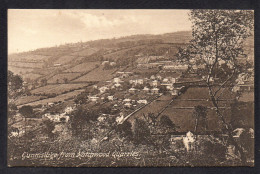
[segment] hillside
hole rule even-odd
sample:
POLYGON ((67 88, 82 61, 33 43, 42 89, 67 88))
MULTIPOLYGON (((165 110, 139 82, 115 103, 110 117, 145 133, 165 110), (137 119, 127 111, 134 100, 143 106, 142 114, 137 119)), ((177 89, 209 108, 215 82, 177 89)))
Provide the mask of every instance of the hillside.
POLYGON ((29 82, 45 78, 53 83, 53 76, 58 76, 56 75, 65 73, 70 77, 78 77, 75 75, 68 74, 69 72, 77 70, 77 72, 85 72, 90 69, 85 69, 84 64, 95 61, 109 60, 116 61, 122 58, 121 62, 138 54, 145 55, 164 55, 168 50, 168 54, 173 56, 179 46, 188 42, 191 37, 191 32, 188 31, 169 33, 160 35, 136 35, 123 37, 115 39, 104 39, 86 42, 82 42, 71 44, 67 44, 59 46, 47 48, 42 48, 27 52, 8 55, 8 69, 22 76, 25 81, 29 82))

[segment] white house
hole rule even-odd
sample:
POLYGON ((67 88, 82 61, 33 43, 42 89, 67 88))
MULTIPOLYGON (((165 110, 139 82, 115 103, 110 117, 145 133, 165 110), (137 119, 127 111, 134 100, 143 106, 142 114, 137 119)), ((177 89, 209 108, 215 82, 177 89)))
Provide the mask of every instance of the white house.
POLYGON ((194 146, 193 145, 195 141, 195 136, 194 138, 193 132, 192 134, 189 130, 189 132, 187 132, 185 137, 183 137, 183 143, 187 151, 190 151, 194 149, 194 146))
POLYGON ((159 90, 158 88, 152 88, 151 91, 152 93, 157 94, 158 94, 159 90))
POLYGON ((89 99, 90 101, 95 102, 100 98, 95 96, 90 96, 89 99))
POLYGON ((127 98, 122 101, 124 102, 131 102, 131 99, 127 98))
POLYGON ((130 103, 126 103, 123 105, 129 108, 133 105, 130 103))
POLYGON ((120 78, 114 78, 114 83, 120 83, 121 82, 120 78))
POLYGON ((157 87, 158 86, 158 82, 159 81, 156 80, 152 81, 152 85, 153 87, 157 87))
POLYGON ((142 104, 147 104, 147 100, 138 100, 137 103, 142 104))
POLYGON ((103 93, 109 88, 105 86, 99 88, 100 93, 103 93))
POLYGON ((137 90, 134 88, 130 88, 129 91, 131 93, 133 93, 137 90))
POLYGON ((114 97, 113 99, 113 96, 108 96, 108 98, 107 96, 108 100, 113 101, 114 97))
POLYGON ((151 90, 147 87, 145 87, 144 86, 143 91, 148 92, 151 90))
POLYGON ((66 107, 64 111, 66 114, 72 113, 71 112, 75 109, 73 107, 69 106, 70 107, 66 107))

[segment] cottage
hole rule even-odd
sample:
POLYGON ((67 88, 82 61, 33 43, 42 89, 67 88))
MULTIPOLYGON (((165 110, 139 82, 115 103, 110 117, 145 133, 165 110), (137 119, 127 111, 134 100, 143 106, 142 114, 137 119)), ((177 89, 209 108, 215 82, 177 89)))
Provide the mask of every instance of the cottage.
POLYGON ((147 87, 145 87, 144 86, 143 91, 148 92, 151 90, 147 87))
POLYGON ((156 76, 157 80, 161 80, 163 78, 159 75, 156 76))
POLYGON ((125 103, 124 106, 128 108, 129 108, 133 105, 130 103, 125 103))
POLYGON ((131 102, 131 99, 127 98, 122 101, 124 102, 131 102))
POLYGON ((147 104, 147 100, 138 100, 137 103, 142 104, 147 104))
POLYGON ((93 102, 97 102, 97 101, 99 98, 100 97, 92 96, 88 98, 90 99, 89 100, 93 102))
POLYGON ((183 137, 183 143, 187 151, 190 151, 194 149, 194 146, 193 145, 195 141, 195 136, 194 138, 193 132, 192 134, 189 130, 189 133, 188 131, 185 137, 183 137))
POLYGON ((117 83, 113 86, 117 88, 122 87, 122 85, 118 83, 117 83))
POLYGON ((156 77, 153 75, 149 78, 152 80, 155 80, 156 77))
POLYGON ((71 113, 74 109, 74 108, 70 106, 71 107, 66 107, 64 111, 67 115, 68 114, 71 113))
POLYGON ((151 89, 151 92, 155 94, 158 94, 159 93, 159 89, 158 88, 155 88, 151 89))
POLYGON ((157 87, 158 86, 158 82, 159 81, 156 80, 152 81, 152 85, 153 87, 157 87))
POLYGON ((120 83, 120 81, 121 83, 120 78, 114 78, 114 83, 120 83))
POLYGON ((169 79, 168 78, 164 78, 163 81, 163 83, 168 83, 169 81, 169 79))
POLYGON ((141 84, 141 86, 144 82, 144 80, 142 79, 138 79, 137 82, 137 84, 141 84))
POLYGON ((129 91, 131 93, 133 93, 137 90, 134 88, 130 88, 129 91))
POLYGON ((107 92, 105 91, 109 88, 105 86, 99 88, 100 93, 102 93, 107 92))
POLYGON ((114 97, 113 99, 113 96, 109 96, 107 97, 109 101, 113 101, 114 97))

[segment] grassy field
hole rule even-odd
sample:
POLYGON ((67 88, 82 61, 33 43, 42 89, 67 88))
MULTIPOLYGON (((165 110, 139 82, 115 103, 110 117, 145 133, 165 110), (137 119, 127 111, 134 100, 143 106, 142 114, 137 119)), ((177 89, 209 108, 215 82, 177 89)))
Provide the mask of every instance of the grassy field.
POLYGON ((59 81, 59 83, 64 83, 64 78, 67 78, 68 80, 69 81, 81 75, 79 74, 81 73, 61 73, 59 74, 58 74, 54 76, 49 79, 48 78, 48 83, 56 83, 57 81, 58 79, 59 81))
POLYGON ((75 82, 79 82, 84 81, 82 82, 95 81, 103 81, 108 80, 112 78, 113 78, 113 77, 112 73, 117 70, 115 69, 103 70, 103 67, 100 67, 98 68, 93 71, 92 71, 89 73, 79 78, 74 80, 75 82))
POLYGON ((83 63, 73 67, 64 71, 65 72, 84 72, 89 71, 95 68, 95 66, 99 64, 99 62, 86 62, 88 63, 83 63))
POLYGON ((22 105, 28 103, 29 103, 42 99, 47 98, 44 96, 23 96, 21 97, 15 101, 15 104, 18 105, 22 105))
POLYGON ((65 64, 72 61, 77 58, 76 56, 66 55, 64 56, 62 56, 55 60, 53 63, 65 64))
POLYGON ((89 85, 86 83, 84 84, 63 84, 49 85, 35 89, 30 92, 33 94, 41 94, 45 93, 46 94, 50 94, 54 93, 58 95, 64 93, 62 92, 67 92, 71 90, 74 90, 86 87, 87 86, 89 85))
POLYGON ((30 103, 29 105, 33 106, 41 104, 44 105, 48 103, 59 102, 59 101, 63 101, 71 99, 77 95, 84 91, 85 90, 80 89, 82 90, 75 90, 71 92, 69 92, 65 94, 58 95, 57 97, 50 98, 37 101, 30 103))

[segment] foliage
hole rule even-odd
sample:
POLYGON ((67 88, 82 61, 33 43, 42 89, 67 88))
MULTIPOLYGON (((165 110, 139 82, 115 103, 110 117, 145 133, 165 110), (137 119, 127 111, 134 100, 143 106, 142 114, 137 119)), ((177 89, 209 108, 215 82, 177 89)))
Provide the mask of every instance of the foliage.
POLYGON ((19 110, 19 112, 25 117, 27 117, 30 118, 35 116, 32 114, 34 114, 32 106, 28 105, 24 106, 22 106, 19 110))
POLYGON ((225 89, 230 90, 230 86, 236 86, 236 80, 241 72, 247 72, 246 66, 241 65, 237 58, 246 57, 243 48, 245 40, 250 36, 253 28, 254 18, 253 11, 247 10, 191 10, 190 15, 190 19, 192 23, 192 34, 193 38, 187 47, 179 50, 178 54, 176 55, 179 61, 187 63, 191 66, 197 66, 199 75, 207 77, 204 80, 208 88, 211 101, 220 120, 225 128, 232 143, 240 153, 242 163, 245 164, 246 160, 243 150, 232 137, 232 129, 225 119, 225 117, 218 106, 218 102, 225 89), (218 87, 214 90, 212 85, 214 81, 218 81, 218 87))

